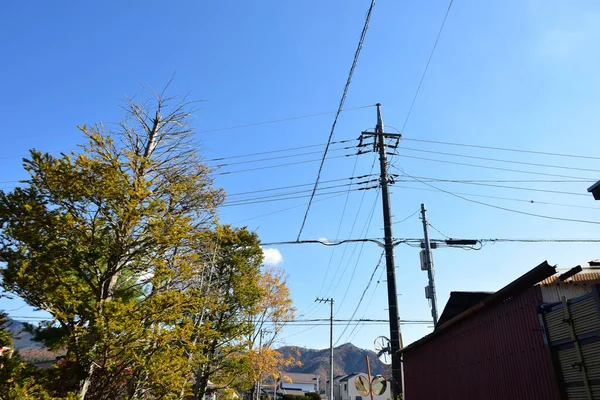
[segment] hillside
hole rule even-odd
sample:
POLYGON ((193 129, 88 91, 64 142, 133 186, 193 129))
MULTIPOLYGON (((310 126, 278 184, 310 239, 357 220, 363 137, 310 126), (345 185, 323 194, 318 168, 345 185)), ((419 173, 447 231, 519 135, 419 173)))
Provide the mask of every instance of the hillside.
POLYGON ((11 332, 13 340, 13 345, 19 352, 19 354, 23 360, 29 361, 34 363, 55 360, 57 356, 61 355, 65 352, 59 351, 55 352, 47 350, 41 343, 33 340, 33 335, 25 329, 25 324, 19 321, 9 318, 8 319, 8 328, 11 332))
MULTIPOLYGON (((367 372, 365 356, 368 355, 372 375, 380 375, 389 376, 391 371, 390 367, 378 360, 375 352, 368 350, 358 348, 350 343, 346 343, 338 347, 334 348, 334 376, 356 372, 367 372)), ((310 373, 319 375, 322 382, 327 382, 329 372, 329 349, 317 350, 291 346, 285 346, 277 350, 285 356, 290 356, 301 362, 300 366, 288 368, 287 372, 293 372, 310 373)))
POLYGON ((8 323, 7 327, 11 332, 14 346, 18 350, 25 348, 34 347, 42 347, 41 344, 32 340, 32 334, 25 330, 25 324, 19 321, 9 318, 7 318, 8 323))

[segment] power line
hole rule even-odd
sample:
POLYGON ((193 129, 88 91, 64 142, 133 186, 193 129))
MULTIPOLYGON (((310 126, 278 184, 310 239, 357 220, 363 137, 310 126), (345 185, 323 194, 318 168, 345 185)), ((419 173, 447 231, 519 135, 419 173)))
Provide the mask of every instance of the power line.
POLYGON ((338 119, 343 107, 352 78, 356 66, 358 61, 363 44, 369 25, 372 10, 375 4, 375 0, 372 0, 366 16, 365 21, 354 57, 340 101, 339 106, 334 119, 328 139, 318 171, 313 190, 297 238, 299 240, 305 224, 318 185, 323 167, 328 151, 331 142, 334 134, 338 119))
POLYGON ((347 330, 355 315, 363 301, 364 297, 372 282, 377 269, 381 266, 383 258, 385 254, 383 250, 376 265, 364 290, 355 309, 346 326, 338 338, 338 339, 334 345, 338 343, 342 338, 347 330))
MULTIPOLYGON (((282 198, 266 199, 264 200, 248 201, 241 200, 238 202, 222 204, 221 207, 227 207, 245 205, 262 203, 266 203, 278 201, 282 201, 303 198, 310 197, 307 195, 301 195, 297 196, 294 196, 282 198)), ((321 196, 340 193, 345 193, 345 190, 341 190, 339 191, 335 191, 315 194, 315 196, 321 196)), ((369 187, 363 188, 351 189, 351 191, 355 191, 375 189, 378 187, 369 187)))
POLYGON ((587 239, 583 238, 565 239, 550 238, 548 239, 518 239, 500 238, 495 239, 477 239, 478 242, 489 243, 599 243, 600 239, 587 239))
MULTIPOLYGON (((299 190, 295 191, 291 191, 283 193, 275 193, 263 196, 249 197, 233 200, 224 204, 233 204, 241 202, 273 198, 279 198, 283 196, 294 195, 292 194, 310 193, 312 190, 299 190)), ((368 181, 357 182, 353 182, 341 184, 322 187, 317 190, 321 191, 335 188, 348 187, 350 191, 352 188, 356 188, 360 190, 364 188, 358 188, 357 186, 366 184, 374 182, 374 180, 366 180, 368 181)), ((262 191, 258 193, 263 193, 262 191)))
POLYGON ((448 7, 445 14, 441 25, 435 40, 434 44, 430 53, 424 70, 414 95, 408 112, 404 122, 400 133, 404 132, 404 130, 407 124, 419 93, 425 77, 437 46, 445 25, 451 8, 454 0, 450 0, 448 7))
MULTIPOLYGON (((444 179, 421 177, 416 177, 426 182, 450 183, 465 184, 470 185, 492 187, 507 189, 530 191, 548 193, 580 196, 589 197, 589 195, 585 193, 569 192, 546 189, 528 188, 515 186, 499 185, 467 180, 460 180, 444 179)), ((420 182, 414 180, 410 181, 400 180, 396 180, 396 182, 420 182)), ((400 176, 402 175, 395 174, 395 176, 400 176)))
POLYGON ((552 168, 574 170, 578 171, 595 172, 600 172, 600 170, 594 169, 579 168, 577 167, 560 166, 549 164, 545 164, 526 162, 511 160, 501 159, 486 157, 474 156, 462 154, 443 152, 428 150, 405 147, 402 146, 397 148, 410 151, 442 155, 465 158, 498 162, 514 164, 552 168))
MULTIPOLYGON (((210 166, 213 168, 220 168, 222 167, 236 165, 252 163, 268 161, 286 158, 303 156, 316 154, 320 154, 322 151, 314 151, 310 152, 306 152, 279 156, 263 158, 250 160, 240 161, 235 162, 223 163, 210 166)), ((355 146, 347 146, 345 147, 336 148, 329 151, 331 152, 336 152, 351 149, 355 146)), ((223 158, 220 160, 227 160, 227 158, 223 158)), ((239 156, 235 158, 242 158, 239 156)))
MULTIPOLYGON (((313 184, 311 183, 307 183, 305 184, 301 184, 293 185, 271 188, 260 189, 252 191, 234 193, 232 194, 227 194, 227 197, 237 196, 242 195, 249 194, 253 194, 267 192, 271 192, 301 187, 310 186, 313 184)), ((367 174, 369 175, 354 176, 347 178, 331 179, 333 180, 322 181, 322 183, 329 183, 345 181, 350 180, 352 183, 356 180, 363 179, 372 176, 376 176, 372 174, 367 174)), ((353 183, 356 184, 364 183, 368 182, 372 182, 374 180, 369 180, 367 181, 353 183)))
MULTIPOLYGON (((335 239, 336 241, 339 237, 339 236, 346 211, 349 198, 350 191, 347 191, 345 200, 336 234, 335 239)), ((335 252, 335 247, 330 255, 328 263, 326 268, 325 275, 322 281, 321 287, 319 290, 319 297, 321 297, 320 295, 324 285, 324 283, 327 278, 335 252)), ((353 169, 352 175, 354 175, 358 161, 358 157, 357 157, 354 164, 353 169)), ((369 174, 370 176, 372 172, 372 167, 369 174)), ((312 304, 323 304, 316 302, 312 304)), ((364 198, 365 192, 362 197, 364 198)), ((362 205, 362 198, 361 203, 362 205)))
MULTIPOLYGON (((212 162, 233 159, 251 157, 259 155, 273 154, 276 153, 292 151, 303 149, 319 147, 325 145, 324 143, 319 143, 321 144, 316 144, 296 147, 279 149, 261 152, 244 154, 232 156, 219 157, 205 160, 207 162, 212 162)), ((346 140, 336 141, 330 144, 338 144, 355 141, 352 139, 348 139, 346 140)))
MULTIPOLYGON (((247 169, 230 171, 216 173, 212 175, 228 175, 238 173, 253 171, 268 169, 281 167, 308 163, 317 162, 321 159, 311 159, 313 160, 308 160, 289 163, 279 164, 268 166, 259 167, 247 169)), ((355 156, 357 154, 352 153, 348 154, 339 156, 331 157, 328 159, 336 159, 343 158, 351 156, 355 156)))
MULTIPOLYGON (((360 249, 351 275, 343 297, 338 307, 338 313, 341 308, 346 298, 348 293, 354 277, 364 249, 365 241, 360 244, 360 249)), ((379 196, 379 192, 378 190, 371 212, 369 219, 368 217, 368 222, 363 232, 364 235, 367 235, 372 222, 377 202, 379 196)), ((341 281, 342 277, 338 281, 338 286, 341 281)), ((354 252, 356 248, 352 251, 354 252)), ((352 258, 352 254, 350 258, 352 258)))
MULTIPOLYGON (((487 198, 510 201, 518 202, 522 202, 530 204, 535 204, 556 206, 572 208, 581 209, 588 209, 593 210, 600 211, 600 208, 587 206, 568 204, 561 203, 547 202, 529 199, 521 199, 505 197, 488 195, 477 194, 461 192, 455 192, 453 193, 474 197, 478 197, 487 198)), ((437 193, 442 193, 437 190, 433 189, 411 187, 399 185, 395 185, 395 187, 400 188, 411 190, 425 191, 437 193)))
MULTIPOLYGON (((367 312, 376 292, 377 292, 377 288, 380 283, 382 278, 385 271, 383 268, 378 278, 374 289, 373 290, 365 308, 365 309, 361 318, 364 318, 367 312)), ((358 333, 362 327, 362 325, 359 329, 359 324, 355 324, 355 325, 353 329, 348 336, 348 341, 351 342, 358 333)))
POLYGON ((592 221, 576 219, 557 217, 544 215, 521 211, 482 202, 464 197, 455 193, 442 189, 428 183, 419 180, 411 176, 402 170, 402 169, 395 166, 392 166, 408 176, 413 178, 425 185, 442 192, 446 193, 450 195, 472 203, 483 205, 488 207, 497 209, 518 214, 531 216, 539 218, 569 222, 585 223, 588 224, 600 225, 600 222, 596 221, 592 221))
POLYGON ((581 180, 591 180, 594 178, 582 177, 570 176, 554 174, 538 172, 520 170, 505 168, 473 164, 456 162, 443 160, 434 159, 422 157, 411 156, 405 155, 393 154, 406 158, 429 161, 442 163, 456 165, 472 167, 478 168, 498 170, 503 171, 523 173, 527 174, 547 176, 563 178, 567 178, 581 180))
MULTIPOLYGON (((246 219, 233 222, 232 225, 236 225, 245 222, 253 220, 272 215, 280 213, 301 207, 303 207, 307 205, 307 203, 303 203, 298 205, 282 209, 268 213, 249 218, 246 219)), ((322 199, 315 200, 314 202, 319 202, 324 201, 338 197, 339 197, 343 194, 336 194, 329 197, 322 199)))
MULTIPOLYGON (((503 238, 501 239, 474 239, 478 241, 489 242, 509 242, 532 243, 600 243, 600 238, 529 238, 525 239, 515 238, 503 238)), ((382 238, 361 238, 359 239, 346 239, 335 242, 326 242, 318 240, 284 241, 263 243, 261 244, 267 246, 278 245, 289 245, 312 244, 319 244, 329 246, 335 246, 349 243, 362 242, 369 242, 374 243, 382 247, 382 238)), ((414 245, 420 246, 423 238, 396 238, 394 241, 394 246, 401 244, 414 245)), ((430 241, 440 244, 445 244, 447 239, 431 239, 430 241)))
POLYGON ((543 155, 563 157, 574 158, 588 159, 595 160, 600 160, 600 157, 559 153, 546 152, 520 149, 499 147, 480 145, 439 141, 420 139, 409 138, 403 137, 403 141, 410 141, 428 143, 447 145, 465 147, 485 149, 514 152, 543 155))
MULTIPOLYGON (((366 191, 361 197, 355 216, 348 235, 351 236, 353 233, 357 223, 359 216, 361 210, 363 205, 366 194, 366 191)), ((340 258, 340 261, 332 278, 332 280, 325 293, 328 293, 331 287, 337 276, 337 274, 342 264, 347 251, 347 247, 345 247, 340 258)), ((376 158, 374 156, 368 175, 371 176, 376 162, 376 158)), ((326 279, 326 276, 322 282, 320 291, 322 290, 326 279)), ((374 205, 372 206, 374 207, 377 200, 378 194, 375 196, 374 205)), ((368 219, 372 218, 373 212, 373 208, 370 213, 372 216, 368 219)), ((354 253, 352 253, 349 259, 351 259, 354 253)), ((365 235, 368 233, 363 231, 363 234, 365 235)), ((337 310, 339 310, 341 305, 339 305, 337 310)), ((333 252, 330 260, 333 258, 333 252)), ((336 240, 338 239, 336 236, 336 240)), ((340 223, 341 226, 341 220, 340 223)), ((329 270, 329 264, 328 267, 329 270)))
POLYGON ((415 215, 421 211, 418 208, 417 210, 403 219, 399 221, 394 222, 393 224, 397 224, 402 223, 413 217, 415 215))
POLYGON ((258 122, 219 128, 204 130, 196 133, 209 133, 221 131, 238 129, 257 126, 276 123, 289 121, 314 117, 337 113, 339 116, 339 113, 344 112, 372 107, 374 105, 367 105, 341 110, 324 112, 293 117, 289 117, 280 119, 258 122))

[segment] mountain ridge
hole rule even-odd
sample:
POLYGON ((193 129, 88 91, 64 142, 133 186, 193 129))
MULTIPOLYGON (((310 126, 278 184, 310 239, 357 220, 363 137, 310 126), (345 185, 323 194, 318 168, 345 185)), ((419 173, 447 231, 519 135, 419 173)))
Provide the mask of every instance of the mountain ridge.
MULTIPOLYGON (((362 372, 367 373, 366 356, 368 356, 372 376, 379 375, 390 376, 391 370, 389 366, 381 362, 374 351, 359 348, 350 343, 346 343, 334 348, 334 376, 343 375, 358 372, 362 372)), ((307 373, 319 375, 321 384, 321 389, 324 389, 329 376, 329 348, 323 349, 312 349, 295 346, 284 346, 277 350, 285 357, 291 357, 301 364, 286 368, 283 372, 298 373, 307 373)))

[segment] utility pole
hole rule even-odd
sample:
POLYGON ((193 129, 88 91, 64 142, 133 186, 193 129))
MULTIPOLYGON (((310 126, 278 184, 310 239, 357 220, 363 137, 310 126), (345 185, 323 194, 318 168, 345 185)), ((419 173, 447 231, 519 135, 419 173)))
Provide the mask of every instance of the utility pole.
POLYGON ((431 302, 431 314, 433 319, 434 327, 437 325, 438 320, 437 303, 433 268, 431 248, 428 230, 428 224, 425 204, 421 204, 421 217, 423 225, 424 235, 424 256, 425 266, 427 270, 428 278, 428 285, 426 288, 426 296, 431 302))
POLYGON ((396 140, 396 144, 391 148, 397 148, 401 134, 384 133, 384 128, 381 109, 381 104, 377 102, 377 124, 374 132, 361 132, 359 147, 366 146, 361 142, 366 138, 373 137, 373 151, 377 150, 379 154, 380 168, 380 182, 383 210, 384 234, 384 246, 386 258, 386 263, 389 319, 390 329, 391 354, 392 362, 392 397, 395 399, 403 397, 403 379, 401 355, 401 340, 395 271, 394 250, 391 215, 388 186, 390 179, 388 175, 388 169, 386 151, 386 139, 391 138, 396 140))
POLYGON ((316 298, 316 302, 324 303, 329 302, 330 304, 330 375, 329 383, 330 382, 329 400, 333 400, 333 394, 334 392, 333 387, 334 383, 333 360, 333 327, 334 305, 334 298, 316 298))

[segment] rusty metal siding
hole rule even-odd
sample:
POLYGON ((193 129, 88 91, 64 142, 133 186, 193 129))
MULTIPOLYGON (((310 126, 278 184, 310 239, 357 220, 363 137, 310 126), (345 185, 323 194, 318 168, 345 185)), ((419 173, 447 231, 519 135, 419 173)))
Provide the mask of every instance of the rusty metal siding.
POLYGON ((486 308, 442 332, 431 340, 404 353, 405 392, 407 400, 451 399, 522 400, 556 400, 560 398, 548 350, 545 345, 536 310, 542 299, 539 287, 533 287, 497 305, 486 308))

